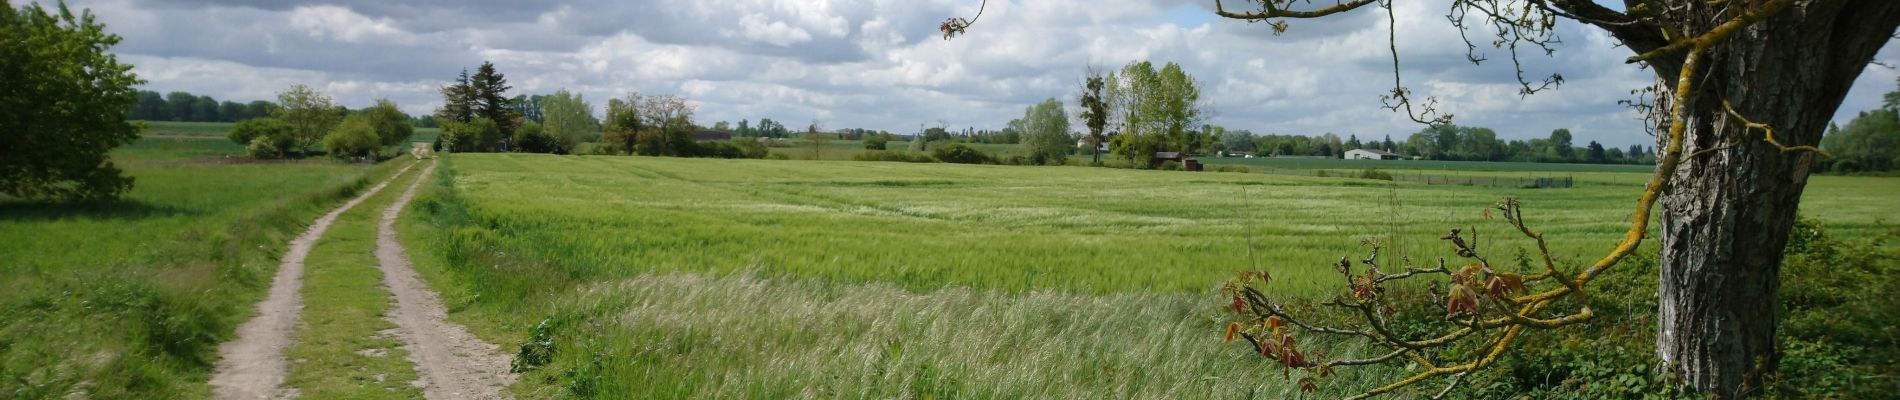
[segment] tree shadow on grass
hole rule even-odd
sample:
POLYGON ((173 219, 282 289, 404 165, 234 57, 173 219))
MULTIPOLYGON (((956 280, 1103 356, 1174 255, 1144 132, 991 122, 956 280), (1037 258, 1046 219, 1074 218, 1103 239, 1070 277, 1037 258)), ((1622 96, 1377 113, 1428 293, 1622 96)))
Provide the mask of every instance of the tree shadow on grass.
POLYGON ((5 198, 0 198, 0 222, 20 222, 49 221, 67 219, 88 219, 132 221, 141 219, 202 214, 202 211, 164 204, 156 204, 133 200, 80 202, 38 201, 5 198))

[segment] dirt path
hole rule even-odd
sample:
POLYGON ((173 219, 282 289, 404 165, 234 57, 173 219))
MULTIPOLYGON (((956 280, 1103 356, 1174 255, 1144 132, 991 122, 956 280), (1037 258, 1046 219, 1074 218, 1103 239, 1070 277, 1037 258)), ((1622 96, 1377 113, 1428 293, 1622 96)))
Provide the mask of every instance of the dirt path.
POLYGON ((436 293, 419 279, 396 236, 394 225, 404 207, 413 199, 419 187, 435 169, 433 161, 396 201, 385 210, 378 228, 376 254, 386 285, 397 302, 387 316, 398 325, 397 331, 411 362, 415 365, 425 397, 431 399, 494 399, 507 397, 503 389, 515 381, 515 375, 509 373, 508 356, 497 351, 497 346, 485 342, 471 334, 465 327, 446 320, 446 311, 436 293))
POLYGON ((220 345, 218 359, 211 382, 215 399, 260 399, 290 396, 279 389, 289 371, 283 352, 291 342, 301 304, 299 292, 302 285, 304 262, 312 247, 338 217, 377 193, 412 167, 412 162, 356 197, 316 220, 301 234, 291 241, 281 261, 266 298, 257 305, 257 315, 237 328, 237 338, 220 345))

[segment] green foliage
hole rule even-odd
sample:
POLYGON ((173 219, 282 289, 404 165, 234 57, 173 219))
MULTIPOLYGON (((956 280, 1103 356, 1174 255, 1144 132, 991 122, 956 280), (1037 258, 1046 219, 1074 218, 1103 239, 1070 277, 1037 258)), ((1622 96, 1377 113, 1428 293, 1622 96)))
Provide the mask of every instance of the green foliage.
POLYGON ((453 82, 441 89, 445 104, 436 112, 435 120, 445 128, 473 124, 480 119, 486 119, 495 131, 493 135, 479 135, 462 139, 484 140, 478 143, 463 142, 457 146, 458 151, 471 152, 485 152, 500 151, 504 148, 500 140, 512 138, 515 132, 521 125, 523 118, 506 92, 511 89, 506 79, 491 62, 484 61, 472 76, 464 69, 453 82))
POLYGON ((498 71, 492 62, 484 61, 477 69, 476 73, 468 79, 468 93, 473 102, 471 104, 473 116, 477 118, 486 118, 494 122, 502 137, 512 136, 523 120, 523 116, 516 112, 512 100, 506 92, 513 88, 507 84, 507 78, 498 71))
POLYGON ((292 126, 292 144, 299 152, 307 155, 313 147, 319 145, 322 138, 330 132, 342 118, 331 98, 306 85, 296 84, 277 94, 279 107, 273 116, 292 126))
POLYGON ((294 142, 285 137, 258 136, 253 138, 245 147, 245 154, 255 159, 268 159, 285 157, 288 152, 294 148, 294 142))
POLYGON ((1831 395, 1847 398, 1877 398, 1900 392, 1900 382, 1890 372, 1900 369, 1900 328, 1891 319, 1900 313, 1900 295, 1900 282, 1892 278, 1900 272, 1900 230, 1891 229, 1870 235, 1838 237, 1817 220, 1800 219, 1792 231, 1783 264, 1782 277, 1782 344, 1784 353, 1772 384, 1779 395, 1791 398, 1831 395))
POLYGON ((629 94, 626 99, 610 99, 607 106, 607 119, 604 127, 605 133, 601 139, 621 154, 633 154, 634 150, 638 144, 638 133, 647 130, 647 125, 637 106, 641 101, 641 97, 637 94, 629 94))
MULTIPOLYGON (((235 143, 248 145, 257 141, 261 138, 266 142, 281 145, 280 149, 287 150, 293 143, 295 131, 293 127, 281 120, 270 117, 264 117, 241 121, 231 126, 226 136, 230 140, 235 143)), ((273 156, 281 156, 281 154, 273 154, 273 156)))
POLYGON ((728 141, 713 141, 695 144, 693 152, 690 156, 699 157, 724 158, 765 158, 769 150, 763 145, 754 140, 742 139, 728 141))
POLYGON ((466 69, 463 69, 453 82, 442 87, 440 91, 444 99, 444 105, 436 110, 435 119, 437 123, 446 126, 455 123, 468 123, 476 117, 475 110, 477 100, 471 84, 471 79, 466 69))
POLYGON ((734 157, 739 158, 761 159, 766 158, 769 153, 769 148, 764 144, 756 140, 748 138, 732 139, 729 143, 740 151, 741 157, 734 157))
POLYGON ((525 121, 515 132, 513 137, 509 141, 512 150, 518 152, 541 153, 560 153, 564 152, 559 139, 544 131, 543 126, 532 121, 525 121))
POLYGON ((579 94, 562 89, 540 100, 540 109, 544 119, 543 128, 548 135, 556 139, 558 146, 557 152, 575 152, 576 147, 583 143, 599 140, 601 135, 601 123, 591 112, 592 106, 579 94))
POLYGON ((1119 115, 1121 132, 1110 139, 1111 151, 1127 160, 1145 162, 1157 152, 1169 152, 1196 153, 1203 150, 1200 145, 1205 143, 1196 129, 1204 118, 1201 101, 1201 84, 1186 73, 1176 63, 1168 63, 1157 71, 1149 61, 1128 63, 1119 73, 1107 77, 1107 96, 1119 115))
MULTIPOLYGON (((1405 142, 1392 145, 1380 144, 1387 150, 1431 160, 1474 161, 1502 161, 1552 163, 1631 164, 1652 164, 1655 159, 1654 149, 1639 145, 1632 145, 1628 150, 1607 148, 1594 141, 1581 148, 1573 147, 1573 135, 1566 129, 1555 129, 1548 138, 1504 141, 1497 138, 1497 134, 1489 128, 1462 126, 1446 124, 1424 128, 1408 137, 1405 142)), ((1289 149, 1296 146, 1283 146, 1281 154, 1289 149)))
POLYGON ((375 130, 375 125, 371 118, 363 115, 353 115, 346 118, 322 140, 323 147, 330 156, 340 158, 373 158, 382 147, 382 139, 375 130))
POLYGON ((55 14, 35 3, 15 9, 8 1, 0 0, 0 94, 0 172, 0 194, 28 198, 53 198, 69 200, 98 200, 119 198, 134 184, 107 156, 108 151, 137 139, 140 128, 126 120, 136 100, 134 85, 142 83, 129 65, 120 64, 109 49, 122 39, 107 32, 88 10, 76 15, 62 3, 55 14))
POLYGON ((248 154, 254 158, 283 158, 295 145, 295 128, 279 119, 268 117, 262 117, 243 121, 233 125, 226 137, 236 143, 246 145, 248 154))
POLYGON ((467 123, 450 123, 446 125, 440 138, 445 149, 454 152, 479 152, 494 151, 499 144, 502 134, 498 126, 491 120, 484 118, 477 118, 467 123))
POLYGON ((194 96, 187 92, 174 92, 172 99, 168 101, 166 96, 155 91, 139 90, 130 115, 130 119, 149 121, 200 122, 234 122, 271 115, 275 105, 267 101, 254 101, 247 104, 231 101, 218 102, 210 96, 194 96), (176 108, 171 101, 177 101, 176 108), (181 111, 185 114, 173 114, 181 111))
POLYGON ((938 161, 929 155, 899 150, 886 150, 884 151, 864 151, 853 155, 852 160, 857 161, 911 162, 918 163, 926 163, 938 161))
POLYGON ((867 150, 886 150, 888 143, 888 138, 882 135, 871 135, 863 140, 863 147, 867 150))
POLYGON ((1069 132, 1069 120, 1061 101, 1051 98, 1026 109, 1023 119, 1028 139, 1027 146, 1029 150, 1028 162, 1035 164, 1062 164, 1074 147, 1074 141, 1069 132))
POLYGON ((374 106, 363 110, 362 114, 373 129, 378 139, 378 143, 383 146, 393 146, 402 145, 415 134, 415 129, 408 115, 402 112, 396 104, 387 99, 379 99, 374 106))
POLYGON ((937 147, 931 151, 932 157, 940 161, 948 163, 973 164, 993 164, 997 161, 989 154, 975 148, 959 143, 948 143, 937 147))
POLYGON ((1819 159, 1824 169, 1830 172, 1850 173, 1890 172, 1900 168, 1900 113, 1890 109, 1879 109, 1861 112, 1844 127, 1832 127, 1821 140, 1821 148, 1831 153, 1833 157, 1824 157, 1819 159))
POLYGON ((1103 90, 1107 82, 1105 77, 1091 68, 1090 73, 1086 78, 1078 102, 1083 109, 1080 116, 1084 125, 1088 130, 1086 134, 1086 147, 1091 156, 1091 163, 1100 164, 1100 145, 1106 142, 1105 132, 1110 116, 1109 107, 1104 96, 1103 90))
POLYGON ((1363 179, 1368 179, 1390 181, 1394 180, 1393 176, 1388 172, 1374 168, 1370 168, 1361 171, 1357 177, 1363 179))
POLYGON ((312 220, 367 184, 364 175, 387 169, 328 163, 199 163, 186 160, 238 151, 237 145, 222 140, 179 140, 146 138, 112 153, 140 183, 117 202, 69 204, 0 202, 0 256, 9 270, 0 280, 0 378, 0 398, 174 399, 208 397, 207 380, 218 344, 230 338, 235 326, 249 316, 265 289, 285 243, 312 220))

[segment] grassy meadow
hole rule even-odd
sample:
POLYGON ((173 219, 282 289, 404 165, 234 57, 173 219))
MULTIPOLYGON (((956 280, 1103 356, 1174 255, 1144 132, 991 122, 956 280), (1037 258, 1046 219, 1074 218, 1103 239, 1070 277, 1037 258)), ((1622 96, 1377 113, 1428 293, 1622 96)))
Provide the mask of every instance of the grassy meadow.
MULTIPOLYGON (((453 317, 493 342, 546 358, 513 389, 521 397, 992 397, 1287 398, 1298 393, 1277 371, 1220 342, 1214 289, 1223 279, 1250 266, 1250 241, 1258 267, 1275 275, 1275 295, 1310 299, 1338 291, 1328 262, 1363 253, 1360 238, 1388 238, 1387 255, 1426 262, 1451 254, 1436 238, 1452 227, 1476 227, 1491 254, 1511 254, 1530 245, 1498 221, 1485 221, 1481 210, 1504 196, 1522 197, 1532 227, 1544 231, 1561 263, 1574 266, 1604 254, 1625 228, 1643 174, 1599 172, 1601 182, 1586 189, 1524 189, 1426 185, 1357 179, 1083 168, 812 161, 731 160, 460 153, 449 158, 402 227, 422 274, 443 291, 453 317)), ((1816 177, 1807 190, 1806 216, 1824 221, 1834 233, 1887 231, 1900 208, 1882 199, 1900 189, 1900 179, 1816 177)), ((1329 387, 1352 388, 1390 380, 1399 370, 1367 370, 1336 378, 1329 387)), ((1599 294, 1642 293, 1642 287, 1604 287, 1599 294)))
POLYGON ((112 152, 113 161, 136 179, 134 188, 119 202, 77 205, 0 199, 0 288, 0 360, 0 398, 201 398, 208 395, 207 379, 218 343, 230 338, 234 326, 246 318, 268 284, 284 244, 314 218, 389 170, 386 165, 370 166, 320 161, 229 164, 222 156, 242 149, 226 141, 147 137, 112 152))

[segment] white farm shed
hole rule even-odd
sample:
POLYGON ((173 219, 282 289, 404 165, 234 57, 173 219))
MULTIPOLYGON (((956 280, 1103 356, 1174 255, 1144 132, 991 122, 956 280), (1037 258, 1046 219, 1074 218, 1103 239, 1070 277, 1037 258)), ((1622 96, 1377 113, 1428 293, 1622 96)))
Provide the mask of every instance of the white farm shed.
POLYGON ((1344 159, 1363 160, 1397 160, 1402 158, 1398 154, 1376 149, 1356 149, 1347 151, 1344 155, 1344 159))

